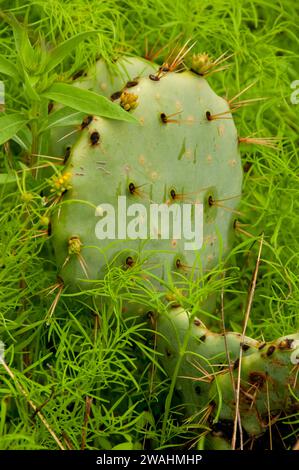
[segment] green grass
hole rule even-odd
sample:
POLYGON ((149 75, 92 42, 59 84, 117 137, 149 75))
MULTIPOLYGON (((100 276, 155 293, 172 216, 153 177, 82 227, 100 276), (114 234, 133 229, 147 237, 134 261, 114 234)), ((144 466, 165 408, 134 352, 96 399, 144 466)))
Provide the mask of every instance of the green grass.
MULTIPOLYGON (((205 51, 216 57, 226 51, 233 54, 229 69, 207 79, 218 94, 232 97, 252 82, 256 82, 243 98, 266 97, 265 101, 241 109, 234 115, 240 136, 274 136, 280 139, 277 149, 260 146, 242 144, 242 159, 246 168, 240 221, 251 237, 237 231, 225 281, 206 283, 204 288, 191 284, 185 306, 198 305, 200 297, 216 290, 219 304, 221 288, 225 291, 224 299, 226 327, 241 331, 248 289, 257 258, 260 234, 265 238, 254 300, 247 331, 248 335, 269 340, 298 330, 299 284, 299 209, 298 106, 290 104, 291 82, 299 78, 298 61, 298 4, 295 0, 273 1, 180 0, 68 1, 51 0, 21 1, 0 1, 0 9, 13 11, 21 23, 27 25, 31 43, 55 46, 78 33, 95 30, 100 31, 77 46, 49 76, 67 79, 100 56, 110 62, 121 53, 144 55, 146 51, 168 45, 168 51, 178 41, 183 44, 188 39, 196 40, 195 52, 205 51)), ((139 323, 122 315, 122 306, 141 271, 143 266, 136 266, 132 276, 112 269, 105 281, 94 289, 93 295, 101 293, 105 301, 101 307, 91 306, 84 295, 62 295, 50 320, 47 315, 58 289, 49 293, 49 287, 57 283, 51 245, 46 236, 36 237, 37 231, 46 229, 39 222, 45 212, 41 191, 47 183, 35 180, 24 165, 29 163, 28 152, 12 141, 2 147, 0 158, 1 173, 18 172, 18 184, 0 184, 0 337, 6 346, 6 361, 15 375, 15 381, 2 369, 0 373, 0 449, 57 449, 58 445, 41 421, 33 413, 17 384, 21 385, 36 406, 43 406, 42 413, 64 447, 76 449, 147 448, 195 446, 206 425, 198 419, 200 424, 189 426, 182 418, 178 396, 174 393, 170 411, 165 420, 165 403, 169 401, 170 382, 159 365, 149 322, 139 323)), ((20 81, 0 76, 6 82, 6 111, 34 110, 28 89, 20 81)), ((11 27, 0 18, 0 54, 12 61, 25 59, 16 50, 11 27)), ((147 289, 142 295, 150 310, 166 308, 154 289, 147 289)), ((293 428, 282 432, 283 436, 292 435, 283 445, 290 446, 298 434, 298 415, 283 420, 293 422, 293 428)), ((167 47, 159 57, 160 63, 167 55, 167 47)), ((214 322, 216 329, 219 316, 216 311, 214 322)))

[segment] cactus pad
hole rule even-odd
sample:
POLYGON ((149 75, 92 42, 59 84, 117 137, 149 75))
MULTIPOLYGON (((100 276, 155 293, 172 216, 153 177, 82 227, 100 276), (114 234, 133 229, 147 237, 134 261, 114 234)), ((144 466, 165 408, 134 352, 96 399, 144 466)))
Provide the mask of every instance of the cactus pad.
POLYGON ((72 148, 64 171, 68 174, 69 189, 63 194, 52 221, 54 247, 60 271, 59 275, 71 290, 83 290, 89 285, 86 278, 92 281, 103 279, 110 264, 128 269, 127 258, 132 259, 131 266, 144 260, 146 270, 154 266, 153 273, 167 282, 171 276, 176 284, 184 276, 192 275, 199 278, 214 266, 229 249, 233 230, 232 217, 241 195, 242 173, 237 132, 226 100, 216 95, 205 79, 190 71, 180 73, 168 72, 162 76, 149 74, 138 78, 114 100, 137 119, 136 125, 93 116, 82 121, 88 125, 81 125, 80 136, 72 148), (182 238, 176 237, 175 227, 170 226, 169 238, 163 232, 163 227, 150 224, 148 218, 152 204, 163 204, 170 212, 182 209, 182 205, 189 205, 190 217, 181 224, 182 238), (188 222, 194 225, 194 211, 201 203, 203 208, 203 246, 199 249, 199 244, 186 238, 183 228, 188 222), (95 227, 105 213, 107 202, 115 209, 116 227, 105 228, 116 233, 109 239, 98 239, 95 227), (131 227, 137 236, 131 238, 125 233, 119 234, 118 222, 125 212, 125 208, 120 209, 118 205, 120 195, 125 202, 131 227), (69 240, 75 237, 80 241, 80 257, 73 255, 69 257, 69 240), (144 208, 135 214, 132 204, 141 204, 144 208), (82 259, 86 268, 82 270, 82 259))
POLYGON ((197 318, 193 318, 181 308, 175 308, 167 315, 160 315, 158 321, 158 350, 162 355, 161 360, 165 369, 171 378, 178 367, 176 387, 182 395, 188 414, 193 416, 200 410, 204 409, 209 402, 213 416, 218 412, 218 420, 234 421, 236 403, 232 377, 236 388, 239 367, 241 367, 240 397, 239 408, 242 425, 249 435, 254 436, 263 433, 269 424, 269 414, 273 418, 283 411, 290 412, 297 407, 295 396, 299 391, 299 384, 297 379, 299 360, 299 333, 289 335, 269 343, 254 340, 248 337, 243 338, 240 333, 228 332, 224 335, 211 332, 197 318), (240 348, 242 348, 242 356, 240 361, 240 348), (183 344, 185 350, 182 356, 183 344), (289 388, 294 391, 291 395, 289 388))

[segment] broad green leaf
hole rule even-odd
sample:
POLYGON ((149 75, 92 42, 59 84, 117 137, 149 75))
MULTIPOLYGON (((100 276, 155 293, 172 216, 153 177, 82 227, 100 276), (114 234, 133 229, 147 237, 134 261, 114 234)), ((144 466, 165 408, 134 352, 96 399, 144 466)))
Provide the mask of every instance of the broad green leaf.
POLYGON ((80 33, 73 37, 65 41, 58 46, 50 52, 49 57, 44 70, 46 72, 50 71, 63 61, 63 59, 73 51, 77 45, 85 39, 97 33, 96 31, 90 31, 81 33, 80 33))
POLYGON ((155 421, 153 416, 150 412, 144 411, 144 412, 140 414, 140 418, 137 422, 136 425, 136 429, 142 429, 146 426, 145 425, 149 424, 153 426, 155 425, 155 421))
POLYGON ((20 129, 17 134, 12 137, 12 140, 19 144, 23 149, 28 150, 31 148, 32 142, 32 135, 28 127, 25 126, 20 129))
POLYGON ((128 112, 123 110, 119 105, 112 102, 106 98, 91 91, 80 89, 68 84, 60 83, 55 83, 43 94, 48 98, 87 114, 95 115, 123 121, 134 122, 138 122, 137 119, 128 112))
POLYGON ((7 75, 13 78, 16 78, 18 74, 18 72, 16 66, 11 62, 5 58, 4 57, 0 57, 0 73, 7 75))
POLYGON ((52 111, 48 117, 47 124, 43 130, 46 130, 55 127, 73 126, 77 125, 81 123, 86 114, 79 111, 76 111, 72 108, 68 107, 63 107, 55 111, 52 111))
POLYGON ((34 83, 33 85, 32 80, 25 70, 23 70, 24 80, 24 88, 25 92, 29 98, 31 100, 36 101, 40 101, 40 97, 34 88, 34 83))
POLYGON ((16 181, 16 175, 12 174, 0 174, 0 185, 8 184, 17 182, 16 181))
POLYGON ((49 155, 48 150, 49 152, 49 146, 51 138, 50 133, 49 131, 43 133, 42 132, 38 141, 39 146, 38 149, 38 154, 41 155, 49 155))
POLYGON ((113 450, 133 450, 133 443, 131 442, 125 442, 114 446, 112 449, 113 450))
POLYGON ((6 115, 0 117, 0 145, 4 143, 10 139, 17 134, 20 129, 25 126, 25 125, 28 121, 24 116, 18 113, 14 114, 6 115))
POLYGON ((24 26, 20 24, 12 13, 1 12, 1 15, 6 22, 10 24, 13 30, 14 37, 17 53, 18 51, 18 57, 21 63, 23 63, 26 67, 30 68, 34 64, 35 60, 35 53, 29 39, 28 34, 24 26))

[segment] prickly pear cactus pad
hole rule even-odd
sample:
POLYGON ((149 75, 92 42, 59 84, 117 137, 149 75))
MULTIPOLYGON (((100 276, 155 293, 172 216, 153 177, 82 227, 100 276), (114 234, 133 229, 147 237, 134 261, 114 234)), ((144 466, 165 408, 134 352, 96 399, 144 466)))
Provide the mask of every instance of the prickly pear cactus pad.
POLYGON ((128 270, 141 263, 148 270, 167 282, 170 277, 177 282, 184 276, 200 277, 214 266, 229 249, 233 228, 233 213, 236 209, 241 194, 242 174, 237 131, 231 115, 228 102, 215 94, 205 78, 192 71, 185 71, 181 73, 167 72, 146 75, 132 82, 118 94, 115 101, 136 118, 136 125, 93 116, 87 117, 81 127, 80 136, 71 151, 63 174, 55 176, 51 186, 57 188, 58 203, 52 222, 53 239, 61 280, 72 290, 83 290, 91 286, 88 281, 101 280, 106 276, 108 264, 128 270), (189 206, 191 220, 182 220, 180 237, 170 221, 169 234, 164 234, 162 224, 152 225, 149 215, 153 204, 163 204, 170 212, 182 209, 183 204, 189 206), (114 223, 104 224, 104 218, 107 214, 107 204, 111 205, 115 213, 114 223), (202 225, 196 222, 195 211, 202 205, 203 212, 202 225), (184 231, 190 224, 192 229, 189 235, 184 231), (126 234, 126 228, 132 231, 134 236, 126 234), (110 238, 103 239, 103 230, 110 238), (63 186, 63 195, 61 196, 60 181, 63 186), (67 189, 63 175, 67 175, 67 189))
POLYGON ((299 363, 299 333, 289 335, 268 343, 254 340, 248 337, 243 338, 240 333, 228 332, 224 335, 211 332, 202 323, 198 318, 192 318, 183 308, 175 308, 167 315, 160 314, 158 321, 158 350, 161 354, 161 360, 165 369, 170 377, 176 376, 176 388, 181 394, 188 414, 196 416, 196 412, 203 409, 209 404, 212 416, 218 415, 218 420, 233 421, 235 416, 236 402, 232 378, 236 387, 239 366, 241 368, 240 397, 239 409, 243 429, 251 436, 258 435, 264 432, 269 425, 269 416, 273 419, 283 411, 294 412, 298 405, 295 397, 299 390, 299 384, 297 379, 299 363), (242 358, 240 362, 240 346, 242 350, 242 358))

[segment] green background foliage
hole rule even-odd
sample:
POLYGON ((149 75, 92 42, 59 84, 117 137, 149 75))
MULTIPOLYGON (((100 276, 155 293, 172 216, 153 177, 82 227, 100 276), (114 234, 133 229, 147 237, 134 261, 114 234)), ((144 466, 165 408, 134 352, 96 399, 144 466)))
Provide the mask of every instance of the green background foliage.
MULTIPOLYGON (((169 380, 159 365, 150 324, 122 318, 122 305, 142 268, 136 268, 133 274, 111 271, 102 287, 95 294, 101 293, 107 301, 100 307, 90 308, 84 296, 62 294, 49 321, 49 311, 60 287, 52 288, 57 283, 51 245, 44 233, 43 217, 46 213, 43 191, 47 190, 47 182, 36 178, 29 166, 48 163, 47 159, 36 154, 47 155, 48 135, 47 107, 50 87, 60 81, 71 83, 73 75, 91 65, 99 56, 113 65, 113 60, 121 54, 148 56, 164 48, 155 59, 161 64, 178 41, 183 45, 189 37, 196 42, 193 52, 207 52, 216 58, 226 51, 231 55, 228 69, 207 79, 218 95, 232 97, 255 81, 243 99, 262 97, 267 99, 238 110, 234 117, 240 136, 275 137, 279 139, 277 148, 242 144, 241 149, 245 173, 240 221, 243 232, 237 230, 235 245, 229 256, 225 279, 205 284, 199 294, 198 286, 190 286, 190 295, 186 302, 191 305, 212 290, 219 295, 224 288, 225 321, 228 329, 241 330, 247 294, 258 251, 258 237, 264 233, 264 243, 255 296, 247 331, 248 335, 267 340, 298 330, 299 196, 298 159, 299 107, 290 103, 291 83, 299 78, 298 61, 299 4, 295 1, 155 0, 61 1, 57 0, 9 1, 0 1, 1 11, 13 13, 24 29, 0 16, 0 77, 6 86, 6 114, 0 117, 0 136, 3 142, 17 133, 13 140, 0 147, 0 337, 6 346, 6 361, 31 400, 41 408, 46 420, 65 448, 108 449, 114 448, 133 449, 195 446, 208 425, 203 420, 191 426, 183 419, 178 397, 174 396, 166 427, 162 425, 169 380)), ((0 449, 58 449, 57 442, 28 406, 28 402, 6 372, 0 371, 0 449)), ((284 424, 280 446, 289 448, 298 428, 298 416, 281 417, 284 424)), ((156 292, 144 292, 144 299, 150 310, 165 308, 156 292)), ((213 313, 214 329, 220 328, 219 310, 213 313)), ((216 269, 223 273, 223 265, 216 269)))

